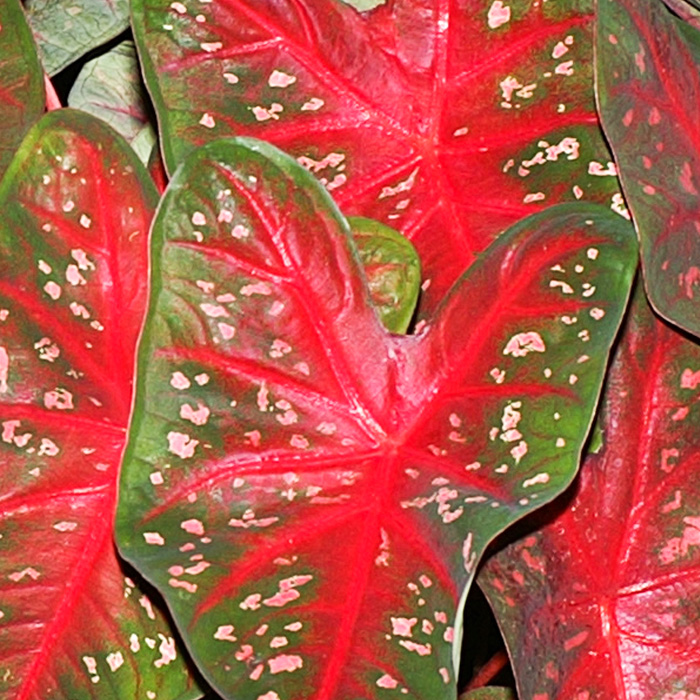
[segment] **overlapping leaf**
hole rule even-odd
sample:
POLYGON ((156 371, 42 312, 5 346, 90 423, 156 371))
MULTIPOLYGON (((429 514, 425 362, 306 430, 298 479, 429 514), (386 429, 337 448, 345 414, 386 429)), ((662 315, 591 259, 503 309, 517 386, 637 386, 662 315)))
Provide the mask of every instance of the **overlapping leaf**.
POLYGON ((44 80, 31 33, 25 18, 20 0, 4 0, 0 6, 0 178, 13 156, 15 150, 30 127, 42 114, 44 107, 44 80))
POLYGON ((677 23, 660 2, 629 0, 599 0, 598 52, 598 87, 602 121, 619 165, 622 183, 640 238, 645 282, 652 304, 665 317, 696 334, 700 334, 700 193, 700 123, 697 118, 700 95, 700 51, 694 52, 677 23))
POLYGON ((700 4, 695 0, 664 0, 666 5, 683 20, 689 23, 690 25, 700 29, 700 4))
POLYGON ((602 140, 592 99, 592 2, 567 3, 485 0, 454 2, 395 0, 363 13, 338 0, 226 0, 208 4, 193 0, 134 0, 134 30, 162 129, 165 162, 171 172, 192 147, 228 135, 257 136, 291 153, 325 184, 347 214, 367 216, 396 228, 416 244, 424 270, 423 316, 441 300, 452 283, 499 232, 520 218, 547 205, 582 198, 622 206, 608 151, 602 140))
POLYGON ((219 692, 239 700, 340 700, 381 697, 454 698, 453 640, 459 600, 488 541, 508 524, 560 492, 573 476, 635 262, 633 236, 629 223, 600 206, 562 207, 527 220, 500 238, 458 284, 428 328, 414 337, 386 333, 373 311, 348 225, 319 183, 296 162, 267 144, 246 139, 211 143, 194 153, 174 175, 154 223, 153 298, 139 354, 137 398, 123 470, 117 534, 123 553, 162 591, 196 662, 219 692))
POLYGON ((43 66, 46 72, 53 76, 91 50, 100 46, 121 33, 129 27, 129 0, 26 0, 27 15, 41 52, 43 66))
POLYGON ((134 348, 145 307, 147 231, 155 205, 153 186, 127 144, 92 116, 67 110, 49 113, 26 137, 0 188, 0 406, 0 696, 28 700, 95 698, 117 700, 191 697, 191 685, 167 623, 118 562, 112 538, 119 461, 124 444, 131 397, 134 348))
POLYGON ((156 136, 149 112, 146 93, 141 79, 138 61, 133 42, 124 41, 109 51, 86 63, 77 78, 68 97, 68 106, 94 114, 108 123, 130 143, 143 162, 148 162, 151 152, 156 141, 156 136))
POLYGON ((509 645, 521 698, 612 700, 655 698, 662 700, 692 700, 700 686, 700 485, 697 477, 700 461, 700 346, 655 317, 640 292, 607 385, 602 422, 603 443, 598 452, 587 455, 576 487, 566 502, 538 520, 542 526, 489 560, 478 581, 494 606, 509 645))

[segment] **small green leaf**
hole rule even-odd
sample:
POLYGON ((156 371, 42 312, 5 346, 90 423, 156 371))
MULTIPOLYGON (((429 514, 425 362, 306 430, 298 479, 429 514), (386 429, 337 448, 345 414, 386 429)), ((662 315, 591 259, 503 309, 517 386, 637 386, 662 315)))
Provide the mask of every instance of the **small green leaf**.
POLYGON ((508 688, 500 687, 485 687, 469 691, 460 696, 459 700, 517 700, 517 697, 514 691, 508 688))
POLYGON ((28 19, 40 48, 45 71, 53 76, 92 49, 98 47, 117 36, 129 27, 129 7, 128 0, 27 0, 26 5, 28 19))
POLYGON ((41 116, 44 106, 44 91, 43 74, 32 36, 19 0, 4 0, 0 5, 0 97, 0 177, 13 157, 15 150, 33 123, 41 116))
POLYGON ((348 221, 367 277, 371 296, 384 326, 393 333, 406 333, 416 306, 420 290, 420 261, 417 253, 410 241, 393 229, 376 221, 360 217, 349 217, 348 221))
POLYGON ((133 42, 125 41, 106 53, 86 63, 77 78, 68 97, 69 106, 90 113, 108 123, 130 143, 143 163, 147 163, 156 140, 156 133, 149 117, 146 91, 141 79, 136 51, 133 42))

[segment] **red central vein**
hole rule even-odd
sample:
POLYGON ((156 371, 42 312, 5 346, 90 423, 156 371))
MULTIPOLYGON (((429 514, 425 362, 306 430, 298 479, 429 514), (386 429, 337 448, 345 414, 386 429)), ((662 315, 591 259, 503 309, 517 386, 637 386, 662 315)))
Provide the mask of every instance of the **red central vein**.
POLYGON ((335 700, 337 693, 343 673, 348 665, 348 658, 353 645, 356 641, 356 629, 362 605, 367 595, 374 563, 373 553, 377 552, 381 519, 380 515, 390 503, 391 487, 400 463, 398 455, 386 456, 387 463, 383 463, 377 488, 365 520, 363 530, 354 558, 353 566, 348 567, 353 573, 353 584, 350 588, 350 593, 345 602, 335 634, 334 651, 324 669, 323 676, 318 686, 318 700, 335 700))

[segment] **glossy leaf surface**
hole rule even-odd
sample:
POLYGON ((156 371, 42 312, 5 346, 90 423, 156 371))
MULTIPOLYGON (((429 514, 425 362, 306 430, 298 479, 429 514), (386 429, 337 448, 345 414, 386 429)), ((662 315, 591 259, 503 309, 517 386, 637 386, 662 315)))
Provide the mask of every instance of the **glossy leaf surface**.
POLYGON ((68 97, 68 106, 90 113, 106 122, 127 140, 143 162, 147 163, 156 140, 156 134, 148 114, 147 97, 141 78, 137 56, 133 42, 124 41, 109 51, 86 63, 81 70, 68 97))
POLYGON ((134 32, 142 55, 145 77, 159 115, 166 164, 170 173, 193 147, 222 136, 237 135, 261 137, 292 154, 327 186, 346 214, 370 217, 397 229, 416 244, 427 285, 420 303, 423 317, 443 298, 452 283, 499 232, 524 216, 550 204, 582 197, 609 205, 617 187, 594 109, 592 83, 592 2, 541 2, 394 0, 363 13, 338 0, 223 0, 212 4, 194 0, 134 0, 134 32))
POLYGON ((356 217, 348 220, 368 284, 371 300, 378 312, 384 326, 393 333, 406 333, 414 313, 420 290, 421 275, 420 270, 420 261, 414 247, 407 239, 393 229, 373 220, 356 217))
POLYGON ((700 334, 700 224, 697 217, 700 206, 700 123, 697 118, 700 95, 700 62, 672 16, 660 2, 629 0, 600 0, 598 33, 598 89, 603 125, 616 157, 626 198, 633 215, 640 239, 645 282, 652 304, 665 317, 696 335, 700 334))
POLYGON ((191 686, 166 621, 118 562, 112 536, 119 460, 124 446, 131 394, 134 348, 145 306, 147 231, 156 202, 151 183, 127 144, 91 116, 63 109, 49 114, 28 134, 0 187, 0 424, 0 696, 20 700, 66 699, 148 700, 191 696, 191 686))
POLYGON ((0 68, 0 177, 1 177, 26 133, 35 121, 39 119, 44 109, 44 91, 43 74, 37 55, 32 35, 25 18, 20 0, 4 0, 0 4, 0 68))
POLYGON ((604 394, 602 425, 603 445, 585 458, 576 487, 562 503, 539 513, 534 524, 540 527, 489 560, 478 580, 494 607, 510 649, 521 698, 616 700, 647 698, 691 700, 700 686, 700 488, 697 476, 700 462, 700 346, 655 317, 639 293, 604 394))
POLYGON ((114 38, 129 27, 129 5, 128 0, 25 0, 28 18, 41 52, 44 69, 50 75, 54 75, 87 53, 114 38))
POLYGON ((502 236, 457 285, 427 329, 417 336, 394 336, 384 330, 372 307, 348 225, 320 183, 296 162, 265 143, 244 139, 216 142, 197 151, 174 175, 154 223, 152 302, 139 354, 137 396, 122 476, 117 528, 121 550, 163 593, 196 662, 220 693, 238 700, 313 698, 317 700, 387 697, 454 698, 453 629, 459 603, 485 545, 498 531, 561 491, 571 481, 636 260, 630 223, 598 206, 562 207, 529 219, 502 236))

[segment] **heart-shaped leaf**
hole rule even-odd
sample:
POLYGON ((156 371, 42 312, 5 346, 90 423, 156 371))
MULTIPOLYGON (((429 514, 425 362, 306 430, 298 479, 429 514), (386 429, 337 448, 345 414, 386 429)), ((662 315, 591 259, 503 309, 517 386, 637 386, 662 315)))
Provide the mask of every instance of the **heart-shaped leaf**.
POLYGON ((601 423, 604 444, 584 460, 577 483, 568 498, 537 514, 537 528, 489 560, 478 580, 495 610, 510 650, 521 698, 564 700, 587 698, 691 700, 700 687, 700 489, 697 477, 700 461, 700 346, 654 316, 640 292, 607 383, 601 423))
POLYGON ((145 307, 147 268, 147 231, 157 200, 150 179, 127 144, 97 119, 79 112, 63 110, 48 114, 27 135, 0 186, 0 440, 0 695, 25 700, 93 698, 120 700, 192 697, 194 693, 166 620, 118 562, 112 538, 119 461, 124 446, 131 396, 135 345, 145 307))
POLYGON ((26 6, 28 19, 40 48, 44 70, 50 75, 54 75, 87 53, 121 34, 129 25, 129 0, 26 0, 26 6))
POLYGON ((109 51, 86 63, 81 70, 68 96, 68 105, 92 114, 104 120, 128 141, 142 161, 147 163, 156 142, 156 135, 151 119, 145 89, 141 79, 138 61, 133 42, 124 41, 109 51))
POLYGON ((409 241, 393 229, 373 220, 357 217, 348 220, 368 284, 370 296, 385 328, 395 333, 405 333, 408 329, 413 316, 420 291, 420 262, 417 252, 409 241))
POLYGON ((44 109, 44 79, 31 32, 25 18, 20 0, 4 0, 0 5, 0 77, 0 177, 1 177, 26 133, 35 121, 39 119, 44 109))
POLYGON ((645 283, 652 304, 662 315, 695 334, 700 336, 700 224, 697 213, 700 207, 700 123, 697 116, 700 87, 700 56, 686 40, 678 24, 660 2, 639 2, 635 0, 599 0, 598 53, 598 90, 602 121, 616 157, 625 194, 639 234, 645 283))
POLYGON ((379 697, 454 698, 453 640, 459 602, 488 540, 515 520, 560 492, 571 481, 593 411, 609 347, 623 309, 635 261, 634 236, 626 220, 597 206, 563 206, 530 218, 502 236, 451 293, 430 326, 415 336, 395 336, 384 330, 372 307, 348 225, 318 181, 289 157, 265 143, 244 139, 212 143, 195 152, 174 175, 154 223, 151 305, 139 353, 137 394, 122 474, 117 529, 121 550, 162 592, 199 667, 218 691, 237 700, 342 700, 379 697))
POLYGON ((327 185, 345 213, 373 218, 399 230, 415 244, 422 261, 426 286, 420 303, 423 317, 443 298, 452 283, 503 228, 544 206, 578 198, 608 203, 618 191, 593 104, 592 55, 592 1, 559 3, 474 0, 449 4, 433 1, 396 0, 362 13, 339 0, 227 0, 209 4, 193 0, 133 0, 133 24, 147 82, 160 118, 165 161, 171 173, 192 147, 228 135, 254 136, 269 141, 293 155, 327 185))

